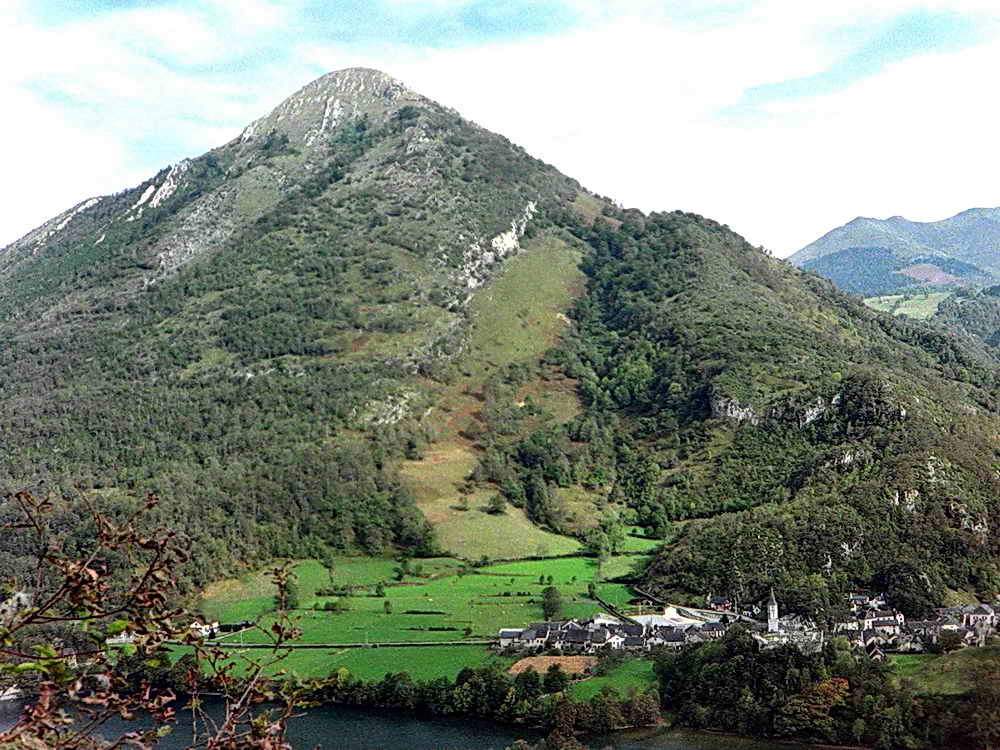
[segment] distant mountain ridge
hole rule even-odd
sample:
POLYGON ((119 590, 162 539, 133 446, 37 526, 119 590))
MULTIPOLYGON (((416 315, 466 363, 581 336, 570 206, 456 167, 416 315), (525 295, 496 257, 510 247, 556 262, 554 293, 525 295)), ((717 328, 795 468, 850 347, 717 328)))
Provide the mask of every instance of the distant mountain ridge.
POLYGON ((792 255, 788 260, 798 266, 831 279, 842 289, 861 294, 882 294, 907 286, 922 284, 955 284, 984 283, 1000 278, 1000 208, 973 208, 938 222, 916 222, 897 216, 881 220, 861 216, 829 232, 792 255))

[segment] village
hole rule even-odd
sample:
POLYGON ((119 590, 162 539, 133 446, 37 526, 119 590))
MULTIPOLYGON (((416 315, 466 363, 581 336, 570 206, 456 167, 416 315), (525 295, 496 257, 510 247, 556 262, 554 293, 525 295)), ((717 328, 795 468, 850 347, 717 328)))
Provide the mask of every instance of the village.
MULTIPOLYGON (((781 616, 773 590, 765 604, 746 609, 735 607, 729 599, 708 595, 705 609, 665 604, 654 614, 625 614, 613 609, 585 618, 533 623, 522 629, 500 629, 496 644, 499 650, 593 654, 610 648, 642 653, 661 648, 676 649, 722 638, 729 629, 738 625, 745 628, 764 650, 790 644, 806 653, 816 652, 832 639, 843 638, 855 652, 863 652, 874 661, 884 661, 887 653, 919 653, 985 646, 997 630, 998 616, 994 607, 981 603, 937 609, 932 619, 908 621, 902 613, 889 607, 884 596, 853 593, 846 597, 846 614, 834 619, 830 628, 821 628, 813 621, 796 614, 781 616), (757 619, 762 610, 766 610, 766 620, 757 619)), ((635 600, 648 606, 652 603, 648 600, 635 600)))

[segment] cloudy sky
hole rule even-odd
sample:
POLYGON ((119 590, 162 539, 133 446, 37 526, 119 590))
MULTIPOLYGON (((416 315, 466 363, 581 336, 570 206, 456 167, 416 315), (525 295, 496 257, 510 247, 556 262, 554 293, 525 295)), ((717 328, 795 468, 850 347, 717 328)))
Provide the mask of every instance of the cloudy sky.
POLYGON ((504 135, 599 193, 644 210, 682 209, 711 216, 782 257, 857 215, 936 220, 973 206, 1000 206, 1000 99, 996 95, 996 73, 1000 68, 1000 7, 994 0, 806 2, 799 0, 286 0, 3 0, 0 4, 0 90, 3 169, 0 173, 0 247, 86 197, 128 188, 171 163, 221 144, 303 85, 327 71, 357 65, 375 67, 504 135))

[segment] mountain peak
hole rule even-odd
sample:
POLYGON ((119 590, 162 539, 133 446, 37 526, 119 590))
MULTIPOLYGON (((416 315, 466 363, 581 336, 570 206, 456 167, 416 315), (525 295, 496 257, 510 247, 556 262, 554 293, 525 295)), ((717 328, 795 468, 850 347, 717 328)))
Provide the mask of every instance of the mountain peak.
POLYGON ((402 82, 383 72, 366 67, 352 67, 328 73, 312 81, 283 102, 269 114, 251 123, 241 132, 240 141, 245 143, 274 134, 287 136, 293 146, 310 146, 343 122, 365 115, 383 121, 407 104, 426 103, 430 101, 407 87, 402 82))
POLYGON ((314 95, 321 93, 368 100, 373 98, 391 101, 403 95, 418 96, 399 80, 381 71, 365 67, 352 67, 327 73, 305 86, 297 95, 314 95))

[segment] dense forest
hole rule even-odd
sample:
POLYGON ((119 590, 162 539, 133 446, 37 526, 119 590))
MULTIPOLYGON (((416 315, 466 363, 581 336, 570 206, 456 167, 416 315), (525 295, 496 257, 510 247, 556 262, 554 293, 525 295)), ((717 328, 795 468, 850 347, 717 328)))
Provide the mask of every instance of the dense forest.
POLYGON ((980 283, 991 278, 990 274, 975 266, 950 257, 934 255, 910 257, 900 257, 885 247, 851 247, 804 262, 801 267, 832 281, 840 290, 866 297, 877 296, 906 291, 915 286, 928 286, 916 276, 910 276, 902 271, 914 266, 923 266, 925 272, 938 275, 945 274, 941 283, 947 280, 951 283, 980 283))
POLYGON ((510 501, 524 506, 538 522, 560 527, 559 488, 575 484, 602 492, 623 519, 673 542, 647 572, 647 583, 693 594, 724 590, 750 600, 774 586, 792 609, 817 614, 828 612, 852 586, 892 590, 895 606, 915 615, 942 601, 948 589, 966 589, 984 596, 1000 590, 994 534, 1000 513, 993 499, 1000 488, 994 472, 997 388, 994 362, 983 348, 966 344, 932 325, 875 314, 821 278, 799 272, 753 248, 724 227, 694 215, 622 213, 577 230, 593 251, 584 263, 588 289, 571 313, 575 327, 546 359, 576 379, 587 410, 568 424, 537 431, 520 441, 489 440, 477 476, 498 483, 510 501))
POLYGON ((996 352, 1000 346, 1000 286, 991 286, 980 291, 966 290, 959 290, 942 301, 932 320, 962 335, 971 343, 982 343, 990 347, 991 351, 996 352))
POLYGON ((802 265, 803 269, 808 270, 832 281, 841 290, 867 297, 883 295, 899 291, 917 285, 917 280, 898 273, 911 263, 897 257, 889 249, 873 247, 875 248, 849 248, 808 261, 802 265))
POLYGON ((663 704, 684 726, 720 729, 746 735, 829 744, 856 745, 878 748, 989 748, 998 741, 997 711, 1000 707, 1000 694, 994 684, 982 684, 963 696, 919 696, 907 681, 896 682, 885 667, 832 642, 820 654, 807 655, 792 646, 761 652, 751 636, 737 628, 730 631, 721 641, 688 648, 676 654, 664 653, 657 658, 656 667, 663 704))

